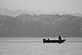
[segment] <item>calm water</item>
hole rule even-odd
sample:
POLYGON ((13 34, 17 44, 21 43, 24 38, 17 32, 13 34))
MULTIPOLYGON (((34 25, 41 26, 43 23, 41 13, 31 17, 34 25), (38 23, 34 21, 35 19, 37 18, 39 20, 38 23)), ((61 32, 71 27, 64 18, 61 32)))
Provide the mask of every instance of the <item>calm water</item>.
POLYGON ((53 43, 44 43, 46 44, 42 43, 42 38, 0 38, 0 55, 82 55, 82 38, 66 38, 67 41, 61 44, 53 43))

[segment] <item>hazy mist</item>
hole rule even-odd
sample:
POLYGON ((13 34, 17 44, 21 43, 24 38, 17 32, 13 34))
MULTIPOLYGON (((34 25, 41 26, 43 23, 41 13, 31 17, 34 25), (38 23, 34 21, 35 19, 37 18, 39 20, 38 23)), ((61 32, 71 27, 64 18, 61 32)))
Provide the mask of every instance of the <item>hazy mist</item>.
POLYGON ((61 12, 70 13, 81 13, 82 15, 82 6, 81 8, 82 4, 82 0, 0 0, 0 6, 5 8, 14 9, 14 10, 18 9, 23 10, 27 10, 36 12, 40 13, 38 12, 49 13, 61 12))

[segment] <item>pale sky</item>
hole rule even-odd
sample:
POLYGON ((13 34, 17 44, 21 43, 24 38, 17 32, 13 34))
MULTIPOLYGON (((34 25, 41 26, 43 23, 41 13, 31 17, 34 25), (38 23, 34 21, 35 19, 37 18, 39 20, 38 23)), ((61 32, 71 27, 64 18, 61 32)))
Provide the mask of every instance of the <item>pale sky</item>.
POLYGON ((70 12, 75 13, 82 13, 82 0, 0 0, 0 7, 3 7, 11 9, 21 9, 25 10, 36 11, 34 12, 40 11, 48 13, 51 13, 52 11, 52 13, 56 11, 59 12, 67 12, 72 13, 70 12))

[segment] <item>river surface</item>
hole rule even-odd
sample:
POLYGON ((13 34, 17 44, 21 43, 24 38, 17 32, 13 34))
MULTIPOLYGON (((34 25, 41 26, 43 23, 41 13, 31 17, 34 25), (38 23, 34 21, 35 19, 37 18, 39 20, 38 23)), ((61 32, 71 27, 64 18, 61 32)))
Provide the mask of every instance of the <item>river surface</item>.
MULTIPOLYGON (((42 40, 44 38, 0 38, 0 55, 82 55, 82 38, 64 38, 67 40, 65 42, 61 44, 55 43, 43 43, 42 40)), ((52 37, 51 39, 53 39, 52 37)), ((55 39, 57 39, 56 37, 55 39)))

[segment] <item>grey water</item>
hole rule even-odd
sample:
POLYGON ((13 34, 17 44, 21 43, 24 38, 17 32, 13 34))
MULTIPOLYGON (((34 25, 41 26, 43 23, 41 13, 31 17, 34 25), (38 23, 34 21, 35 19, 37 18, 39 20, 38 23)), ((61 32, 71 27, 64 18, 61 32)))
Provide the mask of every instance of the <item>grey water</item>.
MULTIPOLYGON (((67 40, 65 42, 61 44, 55 43, 43 43, 42 40, 44 38, 0 38, 0 55, 82 55, 82 38, 64 38, 67 40)), ((56 38, 50 38, 53 39, 58 39, 56 38)))

